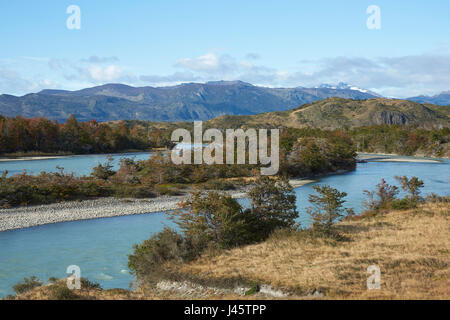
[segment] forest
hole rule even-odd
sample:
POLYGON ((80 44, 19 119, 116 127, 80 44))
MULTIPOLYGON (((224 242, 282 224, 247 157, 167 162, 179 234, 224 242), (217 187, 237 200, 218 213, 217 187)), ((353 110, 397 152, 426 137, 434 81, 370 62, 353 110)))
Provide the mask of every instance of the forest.
MULTIPOLYGON (((185 128, 192 131, 192 124, 188 122, 170 123, 160 123, 144 121, 120 121, 100 123, 94 120, 86 122, 79 122, 73 114, 63 124, 44 118, 4 117, 0 115, 0 155, 25 155, 29 153, 54 154, 60 153, 67 154, 84 154, 121 152, 133 150, 145 151, 154 148, 169 148, 174 145, 170 140, 170 135, 175 128, 185 128)), ((438 129, 425 129, 419 126, 393 125, 375 125, 355 128, 344 128, 332 130, 325 130, 314 128, 285 128, 282 133, 285 137, 289 136, 294 139, 307 138, 323 138, 332 135, 346 135, 352 139, 358 152, 374 152, 393 153, 401 155, 416 155, 446 157, 450 156, 450 129, 446 127, 438 129)))
POLYGON ((72 114, 63 124, 44 118, 25 118, 20 116, 9 118, 0 115, 0 154, 37 152, 42 153, 70 153, 74 154, 107 153, 124 151, 129 150, 146 150, 151 148, 164 146, 167 140, 163 141, 160 138, 161 132, 157 130, 143 132, 138 130, 138 126, 132 127, 127 126, 125 122, 109 123, 100 123, 94 120, 86 122, 79 122, 72 114))

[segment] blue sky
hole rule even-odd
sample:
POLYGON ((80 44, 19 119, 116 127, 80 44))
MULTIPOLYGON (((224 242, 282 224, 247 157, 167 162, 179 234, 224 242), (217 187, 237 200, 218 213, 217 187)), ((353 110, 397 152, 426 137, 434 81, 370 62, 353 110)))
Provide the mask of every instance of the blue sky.
POLYGON ((20 95, 46 88, 53 88, 73 90, 111 82, 119 82, 137 86, 160 86, 191 82, 240 79, 254 84, 275 87, 315 86, 324 83, 345 82, 389 96, 406 97, 421 94, 435 94, 450 88, 450 0, 408 1, 355 0, 337 1, 318 0, 314 1, 194 0, 111 1, 93 0, 52 1, 48 0, 32 1, 16 0, 12 2, 3 1, 0 5, 0 35, 2 43, 0 54, 0 93, 20 95), (78 5, 81 11, 81 30, 69 30, 65 24, 69 16, 66 12, 68 5, 78 5), (381 30, 369 30, 365 23, 370 15, 365 11, 369 5, 377 5, 381 11, 381 30))

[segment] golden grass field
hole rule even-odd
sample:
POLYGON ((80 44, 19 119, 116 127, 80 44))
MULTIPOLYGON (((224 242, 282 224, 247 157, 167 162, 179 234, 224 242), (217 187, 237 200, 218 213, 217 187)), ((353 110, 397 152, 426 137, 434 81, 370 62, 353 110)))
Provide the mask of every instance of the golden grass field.
POLYGON ((234 249, 213 257, 207 256, 182 267, 182 272, 213 278, 241 277, 276 287, 285 287, 299 295, 317 290, 325 294, 325 298, 340 299, 450 299, 450 209, 448 204, 426 204, 415 210, 393 212, 368 219, 341 222, 338 228, 350 241, 330 241, 300 237, 296 234, 274 237, 263 243, 234 249), (381 290, 367 290, 367 268, 371 265, 378 265, 381 270, 381 290))
MULTIPOLYGON (((337 227, 340 232, 348 238, 344 242, 308 236, 301 232, 279 233, 262 243, 213 254, 206 254, 199 259, 189 264, 167 266, 186 278, 203 280, 203 283, 216 283, 230 279, 240 278, 275 287, 291 294, 287 299, 450 299, 450 208, 448 203, 429 203, 413 210, 392 212, 369 218, 340 222, 337 227), (369 265, 378 265, 381 270, 381 290, 368 290, 366 283, 369 276, 366 272, 369 265), (316 290, 323 293, 324 297, 312 297, 306 295, 316 290)), ((194 299, 200 297, 193 295, 188 296, 173 292, 160 292, 140 289, 136 291, 114 289, 99 291, 88 291, 83 294, 86 298, 105 299, 194 299)), ((46 286, 21 295, 18 299, 46 299, 51 286, 46 286)), ((249 296, 245 297, 234 294, 218 294, 200 298, 219 299, 268 298, 261 296, 249 296)))

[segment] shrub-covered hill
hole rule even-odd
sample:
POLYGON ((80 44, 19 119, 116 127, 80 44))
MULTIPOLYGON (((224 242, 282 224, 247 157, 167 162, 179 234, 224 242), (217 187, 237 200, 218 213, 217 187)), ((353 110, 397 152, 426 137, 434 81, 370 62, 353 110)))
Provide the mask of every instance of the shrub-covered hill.
POLYGON ((406 100, 400 100, 381 98, 377 98, 366 100, 355 100, 339 98, 329 98, 323 100, 304 105, 294 109, 286 111, 265 113, 247 116, 222 116, 208 121, 208 126, 221 128, 236 127, 281 127, 300 128, 309 127, 325 129, 351 128, 383 124, 392 125, 417 125, 426 128, 450 127, 450 106, 439 106, 428 104, 422 104, 406 100))

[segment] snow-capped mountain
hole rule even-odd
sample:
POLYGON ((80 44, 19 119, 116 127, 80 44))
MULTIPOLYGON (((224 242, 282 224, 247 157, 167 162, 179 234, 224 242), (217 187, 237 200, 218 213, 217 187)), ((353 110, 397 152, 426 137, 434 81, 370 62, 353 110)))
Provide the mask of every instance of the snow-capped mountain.
POLYGON ((316 87, 317 88, 326 88, 336 90, 348 90, 359 91, 359 92, 371 94, 375 96, 381 97, 382 96, 378 94, 369 90, 357 87, 357 86, 346 84, 348 83, 341 82, 335 85, 327 84, 322 84, 316 87))

